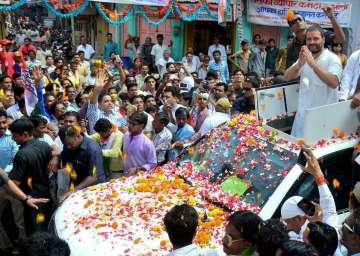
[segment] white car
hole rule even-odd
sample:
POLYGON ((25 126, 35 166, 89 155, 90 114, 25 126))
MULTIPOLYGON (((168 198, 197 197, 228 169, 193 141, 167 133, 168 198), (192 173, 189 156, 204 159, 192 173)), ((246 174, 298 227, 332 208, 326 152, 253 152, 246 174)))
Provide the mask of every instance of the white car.
MULTIPOLYGON (((76 193, 69 198, 57 209, 54 219, 55 230, 58 236, 68 242, 74 255, 165 255, 171 248, 162 225, 162 219, 167 210, 175 204, 187 202, 195 206, 201 218, 196 241, 202 245, 216 248, 221 255, 221 240, 227 213, 236 210, 254 210, 264 219, 280 216, 280 207, 287 198, 294 195, 299 195, 313 201, 318 200, 318 189, 312 177, 303 172, 298 162, 298 155, 302 141, 288 135, 282 127, 272 128, 273 123, 259 124, 254 115, 238 115, 227 124, 215 129, 195 143, 186 148, 178 160, 139 176, 98 185, 76 193), (182 195, 191 191, 191 195, 182 195), (208 221, 212 222, 210 230, 208 221), (144 210, 147 217, 143 218, 144 210)), ((355 184, 360 178, 359 166, 352 162, 353 150, 359 139, 349 131, 355 131, 358 121, 356 111, 351 111, 349 101, 309 110, 305 119, 305 143, 314 144, 314 152, 328 181, 336 203, 338 213, 341 220, 347 211, 350 192, 355 184), (314 121, 319 128, 310 133, 314 121)), ((269 95, 280 87, 258 90, 257 94, 269 95)), ((261 110, 255 114, 259 117, 261 110)), ((287 117, 292 115, 281 115, 287 117)))

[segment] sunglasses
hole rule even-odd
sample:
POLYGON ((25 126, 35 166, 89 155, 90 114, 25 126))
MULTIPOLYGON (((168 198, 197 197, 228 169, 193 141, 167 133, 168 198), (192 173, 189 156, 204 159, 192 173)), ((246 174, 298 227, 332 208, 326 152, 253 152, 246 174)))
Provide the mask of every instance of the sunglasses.
POLYGON ((225 244, 230 247, 233 243, 244 240, 245 239, 240 238, 242 239, 238 239, 234 240, 229 234, 225 234, 223 241, 224 243, 225 244))
POLYGON ((298 21, 301 22, 302 20, 303 19, 299 17, 293 20, 289 21, 289 26, 291 26, 298 22, 298 21))

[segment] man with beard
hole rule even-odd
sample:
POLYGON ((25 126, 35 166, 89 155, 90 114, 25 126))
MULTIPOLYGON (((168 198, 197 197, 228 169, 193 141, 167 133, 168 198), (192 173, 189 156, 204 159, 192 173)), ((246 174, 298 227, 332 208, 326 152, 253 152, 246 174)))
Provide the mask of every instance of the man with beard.
POLYGON ((298 108, 292 130, 292 135, 296 137, 303 137, 304 120, 304 116, 306 109, 338 102, 338 88, 342 72, 342 66, 340 60, 335 54, 324 48, 325 39, 323 29, 318 25, 311 25, 306 32, 306 46, 302 46, 297 62, 287 69, 284 76, 285 80, 291 80, 300 77, 300 84, 298 108))
MULTIPOLYGON (((299 14, 290 10, 288 12, 288 22, 289 28, 295 35, 293 43, 289 46, 287 56, 286 63, 286 67, 289 68, 298 59, 301 48, 303 46, 306 44, 305 37, 306 28, 307 28, 306 22, 303 17, 299 14)), ((327 8, 323 8, 323 10, 330 20, 334 32, 329 31, 325 31, 325 47, 334 43, 343 43, 345 40, 345 36, 344 32, 338 23, 334 15, 332 7, 328 6, 327 8)))

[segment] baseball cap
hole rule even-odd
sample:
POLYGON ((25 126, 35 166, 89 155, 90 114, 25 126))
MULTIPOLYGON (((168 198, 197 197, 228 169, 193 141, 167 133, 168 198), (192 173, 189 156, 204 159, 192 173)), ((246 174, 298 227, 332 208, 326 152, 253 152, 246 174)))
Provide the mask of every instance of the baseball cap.
POLYGON ((224 108, 227 109, 231 108, 232 106, 228 99, 225 97, 223 97, 219 99, 216 103, 216 105, 224 108))
POLYGON ((298 203, 304 198, 300 196, 294 196, 289 198, 284 202, 284 203, 281 208, 281 218, 283 219, 287 219, 292 218, 298 216, 304 216, 306 215, 305 212, 298 207, 298 203))
POLYGON ((190 76, 186 76, 188 77, 184 77, 182 81, 180 83, 180 88, 188 91, 192 88, 194 87, 194 79, 190 76))

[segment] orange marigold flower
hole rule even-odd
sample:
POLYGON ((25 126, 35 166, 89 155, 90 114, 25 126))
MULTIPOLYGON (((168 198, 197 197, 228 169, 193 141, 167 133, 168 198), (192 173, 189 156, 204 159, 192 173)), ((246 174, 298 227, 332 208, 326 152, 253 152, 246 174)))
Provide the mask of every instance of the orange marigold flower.
POLYGON ((345 135, 345 132, 343 131, 339 131, 339 134, 338 135, 340 139, 344 139, 345 135))
POLYGON ((337 128, 332 128, 332 132, 335 133, 333 134, 337 136, 339 132, 339 129, 337 128))
POLYGON ((45 221, 45 218, 44 214, 40 213, 39 212, 36 216, 36 223, 41 223, 45 221))
POLYGON ((114 221, 111 226, 113 229, 117 229, 118 225, 116 221, 114 221))
POLYGON ((295 15, 294 11, 292 10, 288 10, 287 15, 287 20, 292 20, 295 15))
POLYGON ((74 191, 74 189, 75 187, 73 182, 71 182, 69 188, 70 191, 74 191))
POLYGON ((32 188, 32 177, 28 177, 27 180, 27 184, 29 188, 32 188))
POLYGON ((165 240, 161 240, 160 243, 160 248, 162 249, 166 249, 167 247, 168 242, 165 240))
POLYGON ((301 146, 305 144, 305 140, 301 138, 302 139, 298 139, 297 141, 297 145, 301 146))
POLYGON ((341 183, 335 178, 332 180, 332 184, 335 189, 338 189, 340 187, 341 183))

